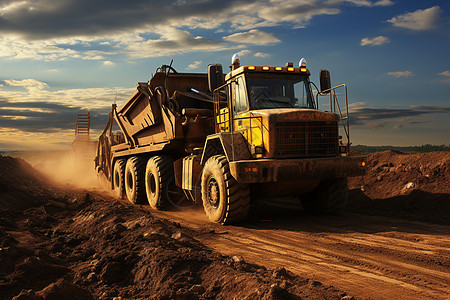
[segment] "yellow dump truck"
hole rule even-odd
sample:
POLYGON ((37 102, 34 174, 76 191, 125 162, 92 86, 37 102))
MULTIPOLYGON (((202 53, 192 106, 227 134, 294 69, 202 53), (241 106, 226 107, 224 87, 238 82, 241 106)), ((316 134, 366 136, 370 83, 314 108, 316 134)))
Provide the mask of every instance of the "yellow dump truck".
POLYGON ((208 65, 208 72, 203 74, 179 73, 170 65, 161 66, 149 82, 138 84, 136 93, 119 109, 114 105, 107 125, 99 140, 95 161, 97 170, 111 182, 111 187, 120 198, 125 196, 133 203, 148 203, 153 209, 167 209, 179 207, 189 203, 202 203, 206 214, 212 222, 227 224, 243 221, 247 216, 252 197, 273 197, 289 195, 298 196, 305 210, 314 213, 339 213, 344 209, 348 195, 347 178, 364 174, 365 161, 363 157, 350 156, 350 142, 347 93, 346 85, 331 87, 329 71, 320 70, 320 92, 310 80, 310 73, 303 58, 297 67, 288 62, 285 66, 240 66, 239 56, 235 55, 232 60, 231 71, 224 76, 221 64, 208 65), (326 110, 319 110, 319 98, 327 100, 320 105, 326 110), (120 132, 113 131, 113 123, 117 123, 120 132))

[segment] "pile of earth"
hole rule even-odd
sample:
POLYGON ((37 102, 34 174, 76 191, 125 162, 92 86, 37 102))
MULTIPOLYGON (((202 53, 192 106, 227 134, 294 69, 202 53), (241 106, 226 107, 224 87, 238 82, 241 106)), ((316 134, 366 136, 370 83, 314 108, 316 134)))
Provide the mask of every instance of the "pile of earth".
POLYGON ((450 224, 450 152, 436 152, 412 154, 393 150, 367 154, 367 172, 365 176, 352 178, 349 180, 350 194, 347 211, 405 218, 414 220, 445 224, 450 224))
POLYGON ((100 195, 80 190, 64 191, 46 184, 42 176, 22 160, 0 156, 0 299, 199 299, 353 299, 349 295, 330 286, 326 286, 315 280, 299 277, 284 269, 269 270, 264 267, 247 263, 241 256, 224 256, 209 249, 195 239, 195 232, 182 228, 179 224, 157 218, 144 209, 100 195))

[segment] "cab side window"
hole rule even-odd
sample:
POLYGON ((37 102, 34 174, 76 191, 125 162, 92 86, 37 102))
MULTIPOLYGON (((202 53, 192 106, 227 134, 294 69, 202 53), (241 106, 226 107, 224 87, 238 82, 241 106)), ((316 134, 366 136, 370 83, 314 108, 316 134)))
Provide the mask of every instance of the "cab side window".
POLYGON ((233 86, 234 106, 234 112, 237 113, 247 110, 248 108, 247 96, 245 84, 243 79, 242 76, 237 78, 235 83, 233 83, 234 87, 233 86))

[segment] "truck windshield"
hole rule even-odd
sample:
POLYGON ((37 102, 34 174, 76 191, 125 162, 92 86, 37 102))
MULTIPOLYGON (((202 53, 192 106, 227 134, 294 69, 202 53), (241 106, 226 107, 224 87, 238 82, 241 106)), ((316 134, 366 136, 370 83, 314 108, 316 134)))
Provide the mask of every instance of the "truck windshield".
POLYGON ((310 86, 306 76, 291 74, 258 74, 252 73, 254 74, 247 74, 247 90, 249 98, 250 108, 255 109, 286 108, 315 108, 310 86))

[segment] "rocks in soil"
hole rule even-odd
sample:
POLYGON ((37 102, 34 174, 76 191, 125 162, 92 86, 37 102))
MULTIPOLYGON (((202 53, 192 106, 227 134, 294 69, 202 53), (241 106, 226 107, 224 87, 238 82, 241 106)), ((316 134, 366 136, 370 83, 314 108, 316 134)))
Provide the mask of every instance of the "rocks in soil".
POLYGON ((412 154, 391 150, 387 151, 368 154, 366 156, 368 166, 366 175, 349 179, 350 196, 347 209, 349 211, 400 217, 416 220, 446 224, 450 224, 450 152, 436 152, 412 154))

